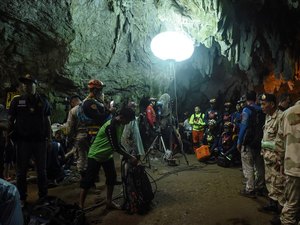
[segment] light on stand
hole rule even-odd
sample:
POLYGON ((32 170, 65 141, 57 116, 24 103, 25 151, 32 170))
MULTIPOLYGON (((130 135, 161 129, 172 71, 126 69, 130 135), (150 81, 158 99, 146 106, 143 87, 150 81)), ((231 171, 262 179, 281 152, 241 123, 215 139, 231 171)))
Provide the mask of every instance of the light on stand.
MULTIPOLYGON (((178 62, 183 61, 191 57, 194 51, 194 41, 183 33, 168 31, 169 32, 164 32, 157 35, 152 39, 151 44, 151 49, 154 55, 159 58, 163 60, 169 60, 169 75, 173 78, 174 86, 175 108, 176 119, 178 123, 177 101, 176 80, 176 74, 174 62, 178 62)), ((182 142, 181 145, 181 151, 184 156, 187 164, 189 164, 183 149, 182 142)), ((170 156, 166 156, 166 150, 165 155, 170 162, 170 156)), ((161 139, 162 143, 163 141, 162 137, 161 139)), ((155 143, 155 139, 153 143, 155 143)))
POLYGON ((164 32, 157 35, 152 39, 151 44, 151 50, 155 56, 163 60, 175 60, 176 62, 183 61, 191 57, 194 51, 194 44, 193 40, 184 34, 183 33, 168 31, 169 32, 164 32))
POLYGON ((160 33, 153 38, 151 42, 151 49, 154 55, 159 58, 163 60, 170 60, 170 66, 169 71, 174 80, 174 90, 175 102, 176 118, 178 121, 177 104, 176 78, 175 70, 174 61, 178 62, 183 61, 191 57, 194 51, 194 41, 189 37, 183 33, 170 31, 160 33))

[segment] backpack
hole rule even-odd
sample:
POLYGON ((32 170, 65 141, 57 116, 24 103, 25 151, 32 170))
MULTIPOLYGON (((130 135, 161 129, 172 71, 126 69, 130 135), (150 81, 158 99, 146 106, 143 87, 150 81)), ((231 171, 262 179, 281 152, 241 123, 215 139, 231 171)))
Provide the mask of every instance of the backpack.
POLYGON ((260 108, 260 110, 258 110, 251 106, 245 106, 252 111, 251 112, 251 113, 248 120, 248 125, 244 136, 243 145, 246 145, 251 147, 251 148, 260 150, 261 148, 261 141, 263 137, 263 128, 265 121, 265 115, 260 108))
POLYGON ((82 225, 86 224, 85 219, 85 215, 82 209, 78 205, 74 204, 67 204, 62 200, 56 197, 52 196, 47 196, 47 197, 37 202, 29 212, 28 218, 25 218, 26 224, 31 225, 62 225, 60 224, 69 225, 82 225))
POLYGON ((151 184, 144 166, 140 165, 135 166, 131 165, 124 160, 122 163, 122 170, 123 192, 124 202, 122 208, 130 214, 138 213, 139 214, 144 214, 150 210, 151 201, 154 199, 154 195, 151 184))
POLYGON ((217 160, 217 164, 218 166, 227 168, 230 167, 231 163, 232 165, 232 160, 231 158, 227 156, 227 157, 223 155, 219 155, 221 156, 218 156, 217 160))
POLYGON ((77 111, 77 115, 78 121, 87 125, 97 125, 102 126, 107 120, 109 115, 107 113, 103 104, 98 101, 94 99, 86 99, 88 100, 84 100, 78 107, 77 111))

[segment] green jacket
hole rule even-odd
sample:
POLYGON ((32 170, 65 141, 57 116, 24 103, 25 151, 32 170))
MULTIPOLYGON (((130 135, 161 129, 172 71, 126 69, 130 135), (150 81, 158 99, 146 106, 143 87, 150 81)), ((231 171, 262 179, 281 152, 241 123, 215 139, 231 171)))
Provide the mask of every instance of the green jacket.
POLYGON ((204 115, 205 117, 204 113, 197 113, 199 114, 193 113, 195 114, 192 114, 189 120, 189 124, 192 126, 192 130, 200 131, 204 130, 206 123, 205 125, 204 119, 204 115))

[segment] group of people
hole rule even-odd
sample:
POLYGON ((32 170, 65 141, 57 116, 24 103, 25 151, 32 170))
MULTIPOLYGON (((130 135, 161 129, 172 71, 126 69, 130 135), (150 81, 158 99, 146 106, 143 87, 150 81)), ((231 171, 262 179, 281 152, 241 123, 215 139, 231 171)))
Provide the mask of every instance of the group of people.
MULTIPOLYGON (((32 75, 27 74, 23 77, 19 78, 22 88, 20 95, 14 97, 11 102, 8 110, 1 108, 0 128, 1 130, 1 145, 5 148, 8 140, 12 140, 15 145, 16 157, 16 185, 17 189, 13 189, 14 186, 4 180, 0 179, 1 184, 0 193, 7 193, 10 189, 11 196, 1 197, 1 207, 14 207, 10 214, 6 214, 0 213, 0 222, 6 224, 12 224, 11 222, 16 220, 13 214, 23 215, 20 211, 21 207, 25 207, 27 202, 27 177, 28 167, 32 158, 36 169, 38 192, 39 199, 47 198, 48 192, 48 167, 58 155, 57 151, 61 145, 65 145, 65 139, 59 138, 62 130, 68 141, 68 151, 62 154, 67 157, 75 157, 77 168, 81 176, 80 183, 81 191, 79 199, 80 205, 83 209, 86 196, 89 189, 94 186, 98 176, 100 167, 102 167, 106 177, 107 192, 106 205, 107 209, 116 208, 120 208, 120 206, 112 201, 113 190, 114 186, 117 182, 117 174, 115 168, 113 156, 114 151, 120 153, 127 162, 136 165, 138 156, 144 154, 144 150, 141 144, 141 140, 136 120, 135 113, 136 103, 131 101, 123 105, 120 110, 116 111, 113 107, 104 101, 103 87, 105 86, 100 80, 94 79, 89 81, 88 86, 89 93, 83 101, 79 96, 73 96, 70 101, 71 108, 68 114, 67 121, 63 124, 53 133, 50 119, 51 113, 51 106, 47 99, 42 95, 38 93, 36 89, 38 82, 32 75), (20 206, 16 208, 16 204, 20 206)), ((20 216, 19 221, 13 224, 24 224, 20 216)), ((1 152, 0 158, 3 159, 3 152, 1 152)), ((3 171, 1 171, 1 178, 3 178, 3 171)), ((2 161, 0 167, 4 167, 2 161)))
MULTIPOLYGON (((295 225, 299 223, 300 207, 300 132, 300 100, 293 106, 289 108, 290 100, 289 95, 282 95, 278 100, 273 94, 265 94, 258 96, 254 91, 250 91, 237 102, 235 112, 231 113, 231 102, 225 102, 222 114, 216 108, 216 99, 210 99, 210 107, 204 114, 198 105, 192 115, 185 114, 186 118, 182 125, 185 138, 191 137, 194 151, 202 145, 208 145, 211 152, 211 160, 216 160, 221 156, 232 160, 236 157, 240 159, 245 180, 245 187, 239 192, 242 196, 254 198, 258 195, 263 195, 267 189, 269 204, 259 210, 266 212, 276 212, 278 216, 273 218, 271 224, 295 225)), ((100 80, 94 79, 89 81, 88 86, 89 93, 82 101, 80 96, 71 96, 70 103, 71 107, 66 122, 58 128, 67 136, 68 146, 65 157, 75 157, 76 165, 81 177, 80 182, 81 190, 79 200, 80 205, 83 209, 88 191, 97 182, 100 166, 105 173, 107 189, 106 205, 108 209, 121 207, 112 201, 114 186, 117 182, 117 174, 112 153, 117 152, 121 154, 127 162, 133 165, 138 163, 139 156, 144 154, 144 142, 141 138, 139 130, 140 125, 135 115, 136 103, 131 101, 124 103, 120 110, 116 111, 112 104, 105 102, 103 90, 105 86, 100 80)), ((4 180, 0 179, 0 194, 4 196, 4 189, 10 189, 11 196, 6 196, 2 198, 13 209, 10 214, 4 214, 0 211, 0 220, 16 220, 16 215, 22 214, 19 206, 26 206, 27 192, 27 174, 29 162, 33 156, 37 176, 38 194, 39 198, 44 198, 48 195, 47 169, 49 152, 53 152, 57 143, 64 144, 51 129, 51 106, 47 99, 36 91, 37 81, 32 75, 28 74, 19 79, 23 89, 21 94, 14 97, 6 114, 3 106, 0 110, 1 151, 6 147, 9 139, 13 142, 16 150, 16 189, 4 180)), ((156 134, 158 127, 163 129, 158 132, 168 131, 164 137, 171 148, 174 143, 167 138, 174 134, 180 138, 176 130, 177 125, 170 111, 170 96, 165 94, 161 100, 165 104, 159 104, 156 99, 151 98, 149 104, 144 113, 150 129, 156 134)), ((0 152, 1 166, 0 175, 3 179, 3 152, 0 152)), ((13 224, 23 224, 21 220, 13 224)), ((1 201, 0 208, 4 207, 1 201)))
MULTIPOLYGON (((183 137, 191 141, 194 152, 203 145, 207 145, 211 151, 210 158, 206 159, 211 163, 217 162, 217 161, 220 156, 226 160, 228 160, 228 163, 238 160, 237 149, 237 137, 240 127, 241 120, 242 110, 246 101, 242 98, 236 103, 236 111, 232 113, 230 110, 231 106, 231 102, 225 102, 224 105, 223 112, 221 113, 217 110, 216 103, 216 99, 210 99, 210 107, 204 112, 202 112, 200 107, 196 106, 193 114, 189 116, 188 112, 185 115, 185 119, 181 126, 184 128, 183 137)), ((187 144, 187 149, 189 146, 187 144)))
POLYGON ((213 156, 227 156, 235 152, 240 158, 243 172, 245 187, 239 192, 242 196, 254 198, 267 195, 269 200, 267 205, 259 209, 259 211, 266 212, 271 212, 277 214, 270 222, 274 224, 295 225, 299 224, 300 214, 300 154, 299 147, 300 143, 299 139, 300 123, 300 101, 296 102, 294 106, 290 107, 291 100, 289 94, 283 94, 277 98, 272 94, 263 94, 259 96, 254 91, 250 91, 237 102, 236 108, 236 112, 232 113, 229 112, 230 103, 225 103, 224 108, 224 113, 221 115, 215 108, 215 99, 210 99, 211 107, 205 113, 201 113, 199 106, 195 107, 195 113, 185 119, 184 125, 186 132, 192 132, 193 147, 195 151, 200 146, 204 144, 208 145, 213 156))

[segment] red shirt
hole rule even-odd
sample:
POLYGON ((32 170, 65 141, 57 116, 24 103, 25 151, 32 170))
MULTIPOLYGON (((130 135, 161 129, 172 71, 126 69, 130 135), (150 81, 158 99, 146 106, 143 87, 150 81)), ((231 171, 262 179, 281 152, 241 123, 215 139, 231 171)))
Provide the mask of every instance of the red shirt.
POLYGON ((151 127, 153 127, 156 122, 156 114, 154 110, 152 105, 151 104, 147 106, 146 110, 146 114, 147 120, 151 127))

